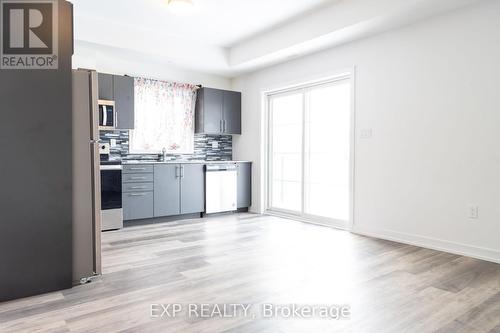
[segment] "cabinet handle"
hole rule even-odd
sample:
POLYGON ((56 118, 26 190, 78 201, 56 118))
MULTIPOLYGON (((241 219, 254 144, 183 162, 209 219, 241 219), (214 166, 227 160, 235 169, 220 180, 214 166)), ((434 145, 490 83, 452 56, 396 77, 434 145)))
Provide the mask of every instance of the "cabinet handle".
POLYGON ((130 187, 130 189, 147 189, 147 187, 143 186, 134 186, 130 187))
POLYGON ((175 166, 175 178, 178 178, 179 176, 179 166, 175 166))
POLYGON ((144 196, 147 194, 145 193, 130 193, 129 196, 136 196, 136 197, 140 196, 144 196))
POLYGON ((184 166, 182 166, 180 167, 181 173, 181 178, 184 178, 184 166))
POLYGON ((220 132, 223 132, 223 120, 220 120, 220 132))
POLYGON ((147 169, 143 168, 130 168, 130 170, 132 170, 143 171, 147 169))
POLYGON ((145 177, 130 177, 131 180, 144 180, 147 178, 145 177))
POLYGON ((226 120, 223 120, 223 132, 226 133, 226 120))

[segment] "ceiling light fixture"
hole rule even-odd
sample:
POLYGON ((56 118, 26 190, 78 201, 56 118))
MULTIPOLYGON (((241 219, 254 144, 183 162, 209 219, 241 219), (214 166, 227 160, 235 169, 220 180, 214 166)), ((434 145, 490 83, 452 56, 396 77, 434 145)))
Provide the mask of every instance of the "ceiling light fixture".
POLYGON ((170 11, 175 14, 182 15, 186 15, 191 14, 194 9, 194 5, 193 0, 167 0, 167 4, 170 11))

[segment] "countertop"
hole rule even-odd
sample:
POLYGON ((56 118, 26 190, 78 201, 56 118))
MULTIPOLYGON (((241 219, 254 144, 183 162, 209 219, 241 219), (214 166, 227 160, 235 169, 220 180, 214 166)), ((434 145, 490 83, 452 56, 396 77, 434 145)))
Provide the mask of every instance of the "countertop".
POLYGON ((124 160, 126 161, 122 161, 122 165, 153 164, 221 164, 244 163, 252 163, 251 161, 237 160, 238 161, 233 160, 229 161, 209 161, 193 160, 189 161, 183 160, 159 161, 153 161, 131 160, 124 160))

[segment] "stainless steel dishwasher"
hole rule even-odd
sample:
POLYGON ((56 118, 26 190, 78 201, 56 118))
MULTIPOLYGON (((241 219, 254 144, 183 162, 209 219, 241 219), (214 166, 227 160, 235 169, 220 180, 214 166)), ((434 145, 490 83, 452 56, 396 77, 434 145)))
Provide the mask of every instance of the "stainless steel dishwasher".
POLYGON ((205 210, 206 214, 222 212, 237 211, 237 169, 235 164, 208 164, 205 169, 206 187, 205 199, 206 205, 205 210))

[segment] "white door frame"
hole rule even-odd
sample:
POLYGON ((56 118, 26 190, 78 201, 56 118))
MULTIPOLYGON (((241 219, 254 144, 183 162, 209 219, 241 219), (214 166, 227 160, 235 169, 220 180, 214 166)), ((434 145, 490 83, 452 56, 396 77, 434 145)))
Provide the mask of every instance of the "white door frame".
MULTIPOLYGON (((352 230, 354 223, 354 190, 355 156, 355 69, 354 67, 347 71, 342 71, 337 74, 303 83, 291 85, 285 87, 269 90, 263 92, 263 101, 264 110, 263 126, 264 124, 263 167, 264 197, 264 213, 297 220, 304 222, 318 224, 348 230, 352 230), (288 93, 304 92, 318 86, 337 82, 349 79, 351 87, 350 146, 349 191, 349 216, 348 221, 343 221, 294 212, 282 209, 270 208, 271 188, 270 183, 271 161, 270 154, 272 151, 271 133, 272 129, 270 103, 274 95, 278 95, 282 96, 288 93)), ((304 186, 302 186, 302 206, 304 203, 304 186)), ((301 143, 304 144, 304 136, 301 143)), ((304 156, 301 163, 304 163, 304 156)), ((304 178, 304 169, 302 174, 304 178)))

